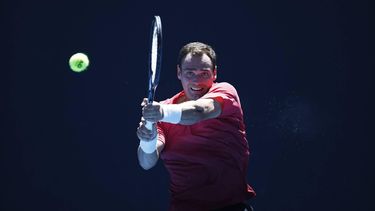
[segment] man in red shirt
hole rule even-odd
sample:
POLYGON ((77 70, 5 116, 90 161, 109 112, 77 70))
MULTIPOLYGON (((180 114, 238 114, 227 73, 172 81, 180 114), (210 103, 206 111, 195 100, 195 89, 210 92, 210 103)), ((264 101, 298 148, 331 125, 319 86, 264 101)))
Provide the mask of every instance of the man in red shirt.
POLYGON ((171 199, 170 210, 183 211, 234 210, 247 210, 244 201, 255 196, 255 192, 247 183, 246 178, 249 154, 242 109, 236 89, 228 83, 216 83, 217 71, 215 52, 210 46, 199 42, 193 42, 184 46, 180 51, 177 68, 177 76, 184 90, 170 98, 159 103, 155 102, 148 104, 145 98, 142 104, 143 117, 137 130, 137 135, 140 140, 140 145, 138 149, 138 156, 139 164, 146 170, 152 168, 160 157, 169 173, 171 181, 170 185, 171 199), (145 120, 153 123, 152 130, 147 130, 145 120))

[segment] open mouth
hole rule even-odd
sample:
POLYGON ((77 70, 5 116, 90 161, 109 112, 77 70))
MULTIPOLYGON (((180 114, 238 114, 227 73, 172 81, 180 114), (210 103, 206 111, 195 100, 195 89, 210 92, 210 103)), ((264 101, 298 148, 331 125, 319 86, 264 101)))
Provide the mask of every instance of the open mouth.
POLYGON ((201 91, 204 89, 200 87, 191 87, 191 90, 197 92, 197 91, 201 91))

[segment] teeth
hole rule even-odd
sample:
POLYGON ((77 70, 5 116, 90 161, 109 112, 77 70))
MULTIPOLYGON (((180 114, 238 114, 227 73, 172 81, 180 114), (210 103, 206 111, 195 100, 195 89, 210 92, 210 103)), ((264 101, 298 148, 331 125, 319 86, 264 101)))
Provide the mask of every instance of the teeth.
POLYGON ((202 88, 198 88, 192 87, 190 88, 195 91, 199 91, 203 89, 202 88))

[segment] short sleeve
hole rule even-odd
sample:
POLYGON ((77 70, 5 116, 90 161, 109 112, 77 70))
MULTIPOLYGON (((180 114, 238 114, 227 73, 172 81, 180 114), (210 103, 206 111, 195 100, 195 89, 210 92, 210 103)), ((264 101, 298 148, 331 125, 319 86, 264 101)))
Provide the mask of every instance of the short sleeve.
POLYGON ((202 97, 203 98, 207 99, 209 98, 214 99, 221 104, 222 112, 223 115, 230 115, 238 112, 242 113, 240 102, 236 89, 230 84, 225 82, 221 82, 223 83, 217 83, 213 85, 207 94, 202 97))
POLYGON ((162 125, 159 121, 159 123, 157 123, 157 129, 158 137, 158 141, 163 142, 161 143, 165 144, 165 133, 162 125))

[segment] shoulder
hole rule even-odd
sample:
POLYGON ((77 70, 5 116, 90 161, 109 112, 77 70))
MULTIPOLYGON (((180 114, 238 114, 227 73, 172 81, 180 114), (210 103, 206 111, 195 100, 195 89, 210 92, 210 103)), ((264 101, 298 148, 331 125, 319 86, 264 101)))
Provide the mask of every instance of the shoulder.
POLYGON ((240 100, 236 89, 232 84, 225 82, 222 82, 218 83, 214 83, 210 90, 203 98, 211 98, 215 99, 218 103, 220 103, 222 111, 221 113, 221 117, 231 117, 235 116, 237 118, 241 119, 242 111, 240 100))
POLYGON ((184 95, 183 91, 182 91, 178 93, 173 96, 172 97, 159 102, 159 103, 164 104, 176 104, 176 102, 180 97, 184 95))
POLYGON ((236 89, 234 86, 227 82, 221 82, 217 83, 214 83, 205 97, 210 97, 219 95, 220 96, 225 99, 233 99, 237 100, 238 98, 238 94, 236 89))
POLYGON ((231 84, 227 82, 221 82, 217 83, 214 83, 210 90, 210 91, 214 91, 227 92, 237 93, 236 88, 231 84))

